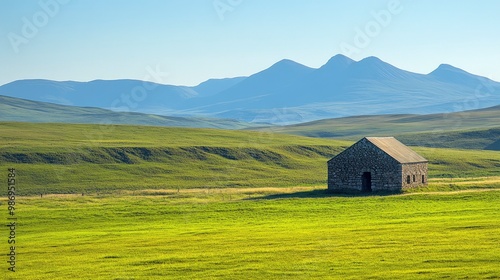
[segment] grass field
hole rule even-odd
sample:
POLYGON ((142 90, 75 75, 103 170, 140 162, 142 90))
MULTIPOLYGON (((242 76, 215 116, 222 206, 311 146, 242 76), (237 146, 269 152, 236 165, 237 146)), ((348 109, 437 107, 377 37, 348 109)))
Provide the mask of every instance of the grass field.
POLYGON ((322 183, 325 178, 325 159, 339 152, 351 142, 324 140, 259 132, 245 132, 220 130, 127 126, 119 126, 0 123, 0 168, 15 167, 18 171, 20 184, 26 186, 20 190, 22 195, 57 193, 106 192, 118 190, 153 188, 195 188, 284 186, 322 183))
MULTIPOLYGON (((27 195, 58 193, 87 193, 113 192, 119 190, 251 187, 283 187, 303 185, 326 185, 326 161, 353 143, 348 141, 310 138, 264 132, 129 126, 10 123, 0 123, 0 168, 5 170, 10 167, 15 167, 19 173, 20 194, 27 195)), ((436 178, 456 178, 500 176, 500 153, 491 151, 422 148, 415 149, 430 161, 430 176, 436 178)))
MULTIPOLYGON (((335 195, 326 193, 326 160, 353 143, 348 141, 317 139, 260 132, 150 127, 11 123, 0 123, 0 168, 6 179, 8 166, 17 169, 17 200, 16 273, 8 273, 7 255, 0 275, 2 279, 335 279, 500 279, 500 206, 500 153, 495 151, 440 149, 416 147, 415 150, 430 160, 430 178, 428 187, 405 191, 401 194, 335 195)), ((7 202, 4 188, 0 202, 0 219, 7 221, 7 202)), ((7 252, 7 242, 0 249, 7 252)))
MULTIPOLYGON (((4 279, 312 279, 434 279, 438 278, 461 279, 500 279, 499 259, 500 227, 499 190, 431 193, 418 193, 384 196, 335 196, 326 194, 323 189, 305 188, 189 190, 159 192, 105 196, 51 195, 44 197, 23 197, 19 199, 18 212, 19 235, 17 245, 18 254, 17 273, 2 273, 4 279)), ((1 209, 6 207, 3 199, 1 209)))
POLYGON ((409 133, 397 136, 398 139, 408 145, 419 146, 442 148, 451 148, 474 149, 478 150, 487 149, 500 151, 500 148, 492 144, 500 139, 500 128, 494 128, 492 129, 483 129, 463 130, 448 132, 438 132, 416 133, 409 133))
POLYGON ((419 115, 400 114, 394 115, 375 115, 357 116, 341 118, 327 119, 275 128, 277 131, 307 136, 318 137, 333 137, 353 140, 367 135, 376 136, 399 135, 409 133, 420 133, 429 132, 442 133, 463 130, 470 130, 498 128, 500 106, 497 106, 484 109, 437 114, 419 115))
POLYGON ((390 115, 360 116, 330 119, 321 120, 293 125, 272 128, 277 132, 313 137, 346 139, 354 141, 365 136, 395 136, 407 145, 442 148, 483 149, 489 146, 500 138, 500 106, 485 109, 441 114, 419 115, 390 115))

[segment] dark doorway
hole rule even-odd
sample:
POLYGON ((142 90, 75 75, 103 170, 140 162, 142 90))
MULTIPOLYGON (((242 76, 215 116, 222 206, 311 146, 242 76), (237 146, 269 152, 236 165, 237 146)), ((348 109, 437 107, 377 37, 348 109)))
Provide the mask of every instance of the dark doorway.
POLYGON ((362 191, 365 192, 371 192, 372 190, 372 183, 371 172, 364 172, 362 176, 362 191))

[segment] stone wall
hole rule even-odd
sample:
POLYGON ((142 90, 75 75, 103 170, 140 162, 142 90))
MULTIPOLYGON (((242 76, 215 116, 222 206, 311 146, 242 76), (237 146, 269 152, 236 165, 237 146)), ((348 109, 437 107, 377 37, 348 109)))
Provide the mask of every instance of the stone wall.
POLYGON ((422 186, 426 186, 428 178, 427 177, 428 171, 428 167, 427 163, 411 163, 402 165, 402 189, 408 188, 412 188, 422 186))
POLYGON ((427 163, 402 164, 371 143, 367 140, 363 139, 340 154, 328 162, 328 189, 335 192, 352 191, 359 192, 363 190, 363 174, 370 171, 371 177, 371 191, 398 191, 404 188, 414 187, 422 185, 422 175, 426 176, 424 181, 426 185, 427 179, 427 163), (407 185, 406 181, 408 174, 411 182, 407 185))

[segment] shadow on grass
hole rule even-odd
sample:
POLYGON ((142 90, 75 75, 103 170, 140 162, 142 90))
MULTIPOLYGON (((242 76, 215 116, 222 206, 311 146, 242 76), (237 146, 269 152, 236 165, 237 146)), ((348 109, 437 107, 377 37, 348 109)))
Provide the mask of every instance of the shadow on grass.
POLYGON ((257 197, 248 198, 245 200, 255 200, 266 199, 270 200, 275 199, 280 199, 303 198, 317 198, 340 197, 348 198, 353 197, 370 197, 389 196, 394 195, 401 194, 401 192, 344 192, 334 192, 324 189, 326 190, 320 190, 302 191, 291 193, 283 193, 273 194, 257 197))

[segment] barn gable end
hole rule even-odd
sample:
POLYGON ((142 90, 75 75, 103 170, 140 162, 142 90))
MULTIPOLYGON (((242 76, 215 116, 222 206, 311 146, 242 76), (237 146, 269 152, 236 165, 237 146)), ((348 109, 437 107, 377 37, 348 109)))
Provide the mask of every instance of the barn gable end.
POLYGON ((394 138, 392 137, 367 137, 362 139, 335 157, 328 161, 328 189, 332 191, 398 191, 405 188, 416 187, 427 184, 427 160, 394 138))

